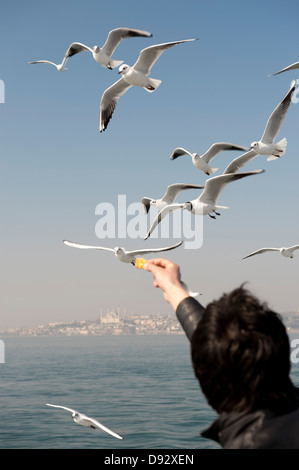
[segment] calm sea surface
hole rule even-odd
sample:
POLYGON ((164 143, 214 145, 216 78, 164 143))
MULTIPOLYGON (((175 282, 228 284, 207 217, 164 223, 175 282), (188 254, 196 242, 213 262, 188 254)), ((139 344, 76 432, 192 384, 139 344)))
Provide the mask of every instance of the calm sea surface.
MULTIPOLYGON (((1 424, 0 429, 0 448, 5 449, 215 449, 220 447, 213 442, 200 437, 199 432, 208 427, 216 415, 207 404, 193 375, 189 351, 189 343, 184 335, 162 336, 71 337, 26 337, 5 338, 5 363, 0 365, 1 424), (69 407, 98 420, 124 437, 122 441, 116 439, 102 431, 97 431, 75 424, 68 411, 47 407, 46 402, 69 407)), ((295 382, 299 386, 299 364, 293 364, 292 375, 295 382)))

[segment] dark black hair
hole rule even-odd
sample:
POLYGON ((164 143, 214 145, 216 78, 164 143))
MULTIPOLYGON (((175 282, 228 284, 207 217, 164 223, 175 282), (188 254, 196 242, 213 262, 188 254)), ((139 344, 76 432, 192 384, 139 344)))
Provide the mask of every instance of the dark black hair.
POLYGON ((209 403, 218 413, 235 411, 240 412, 249 412, 258 409, 266 409, 277 412, 286 413, 299 406, 296 391, 289 377, 290 369, 290 347, 288 335, 279 315, 269 309, 267 305, 259 302, 257 298, 241 286, 228 294, 224 294, 219 300, 211 302, 204 311, 201 319, 191 339, 191 356, 195 374, 199 381, 201 388, 209 403))

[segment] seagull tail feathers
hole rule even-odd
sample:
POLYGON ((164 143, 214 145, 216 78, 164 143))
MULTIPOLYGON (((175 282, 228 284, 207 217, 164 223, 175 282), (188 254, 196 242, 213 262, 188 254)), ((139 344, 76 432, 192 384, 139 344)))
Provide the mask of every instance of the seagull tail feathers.
POLYGON ((147 92, 151 93, 157 89, 162 82, 162 81, 158 79, 154 79, 150 78, 149 81, 150 86, 148 87, 144 87, 147 92))
POLYGON ((123 62, 124 61, 116 60, 112 60, 112 58, 109 62, 109 64, 112 69, 115 68, 119 67, 123 62))
POLYGON ((208 171, 208 174, 211 175, 215 173, 219 168, 211 167, 210 167, 208 171))
MULTIPOLYGON (((285 154, 287 146, 287 140, 288 139, 284 138, 283 139, 275 144, 275 149, 276 147, 277 152, 279 152, 279 157, 280 157, 285 154)), ((274 155, 270 155, 269 157, 268 155, 267 161, 276 160, 277 158, 278 157, 274 155)))

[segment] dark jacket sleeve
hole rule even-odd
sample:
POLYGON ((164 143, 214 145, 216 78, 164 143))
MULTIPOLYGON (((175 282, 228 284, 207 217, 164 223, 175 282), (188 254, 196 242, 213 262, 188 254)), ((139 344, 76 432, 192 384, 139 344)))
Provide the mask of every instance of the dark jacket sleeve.
POLYGON ((176 310, 176 314, 179 321, 187 337, 190 341, 193 334, 199 322, 203 312, 204 308, 199 302, 192 297, 187 297, 181 301, 178 306, 176 310))

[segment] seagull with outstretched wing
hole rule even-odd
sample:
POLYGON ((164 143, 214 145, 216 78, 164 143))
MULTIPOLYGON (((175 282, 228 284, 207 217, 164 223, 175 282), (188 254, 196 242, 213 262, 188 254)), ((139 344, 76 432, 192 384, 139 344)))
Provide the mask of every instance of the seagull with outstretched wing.
POLYGON ((242 258, 243 259, 249 258, 249 257, 267 252, 278 252, 283 256, 289 258, 294 258, 294 251, 299 249, 299 245, 295 245, 290 247, 272 248, 262 248, 257 250, 242 258))
POLYGON ((131 251, 127 251, 124 247, 117 247, 113 249, 104 247, 86 245, 64 240, 64 243, 69 246, 81 249, 91 249, 108 251, 113 252, 118 260, 126 263, 130 263, 135 266, 136 258, 140 256, 146 255, 150 253, 158 253, 166 251, 172 250, 182 245, 183 241, 181 241, 174 245, 162 248, 143 249, 131 251))
POLYGON ((212 177, 207 180, 203 191, 197 199, 179 204, 171 204, 165 207, 158 213, 144 238, 147 239, 163 218, 171 212, 178 210, 187 210, 194 214, 203 216, 208 215, 215 220, 215 215, 221 215, 216 210, 229 208, 226 206, 221 206, 216 203, 222 191, 226 185, 245 177, 257 174, 263 173, 265 170, 256 170, 254 171, 221 175, 212 177))
POLYGON ((116 48, 122 40, 133 37, 152 37, 152 34, 149 32, 137 29, 125 28, 117 28, 110 31, 107 38, 105 44, 101 48, 98 46, 90 47, 78 42, 73 42, 67 50, 65 55, 66 59, 68 59, 73 56, 83 51, 90 51, 92 54, 95 61, 99 63, 104 67, 106 67, 111 70, 114 68, 118 67, 124 62, 119 60, 113 60, 111 57, 116 48))
POLYGON ((183 155, 187 155, 191 156, 193 165, 197 168, 201 170, 208 175, 214 174, 218 169, 209 165, 210 161, 217 156, 220 152, 233 150, 234 151, 240 151, 249 150, 246 147, 229 143, 223 142, 219 142, 212 144, 210 148, 201 156, 196 153, 191 153, 187 150, 181 147, 178 147, 174 149, 170 157, 171 161, 183 155))
POLYGON ((78 424, 85 426, 90 427, 93 429, 100 429, 106 432, 114 437, 118 439, 124 439, 120 435, 103 425, 99 422, 96 420, 92 418, 90 418, 84 414, 80 413, 73 409, 66 407, 58 405, 55 405, 47 403, 46 405, 51 407, 63 409, 72 413, 72 417, 74 421, 78 424))
POLYGON ((109 122, 116 107, 118 99, 132 86, 136 86, 144 88, 146 91, 151 92, 155 91, 161 83, 161 80, 150 78, 148 76, 153 65, 165 50, 178 44, 197 40, 195 39, 188 39, 184 40, 154 45, 146 48, 141 51, 136 62, 132 67, 126 64, 120 65, 118 73, 122 75, 122 78, 106 89, 102 96, 100 106, 100 111, 99 128, 100 132, 104 131, 107 127, 109 122))
POLYGON ((285 153, 287 145, 287 139, 285 138, 275 144, 274 141, 286 117, 287 112, 291 103, 292 96, 296 87, 296 81, 293 81, 291 86, 288 92, 272 113, 267 122, 267 124, 262 137, 260 141, 252 143, 249 151, 236 158, 228 165, 224 171, 224 174, 235 173, 246 164, 255 158, 259 155, 267 155, 267 161, 277 160, 279 158, 285 153))
POLYGON ((150 206, 153 206, 160 210, 167 205, 172 204, 175 199, 181 191, 189 189, 202 189, 205 187, 202 185, 191 184, 179 183, 175 183, 168 186, 166 191, 162 198, 158 199, 155 199, 147 197, 143 197, 141 201, 142 204, 146 213, 148 213, 150 206))

